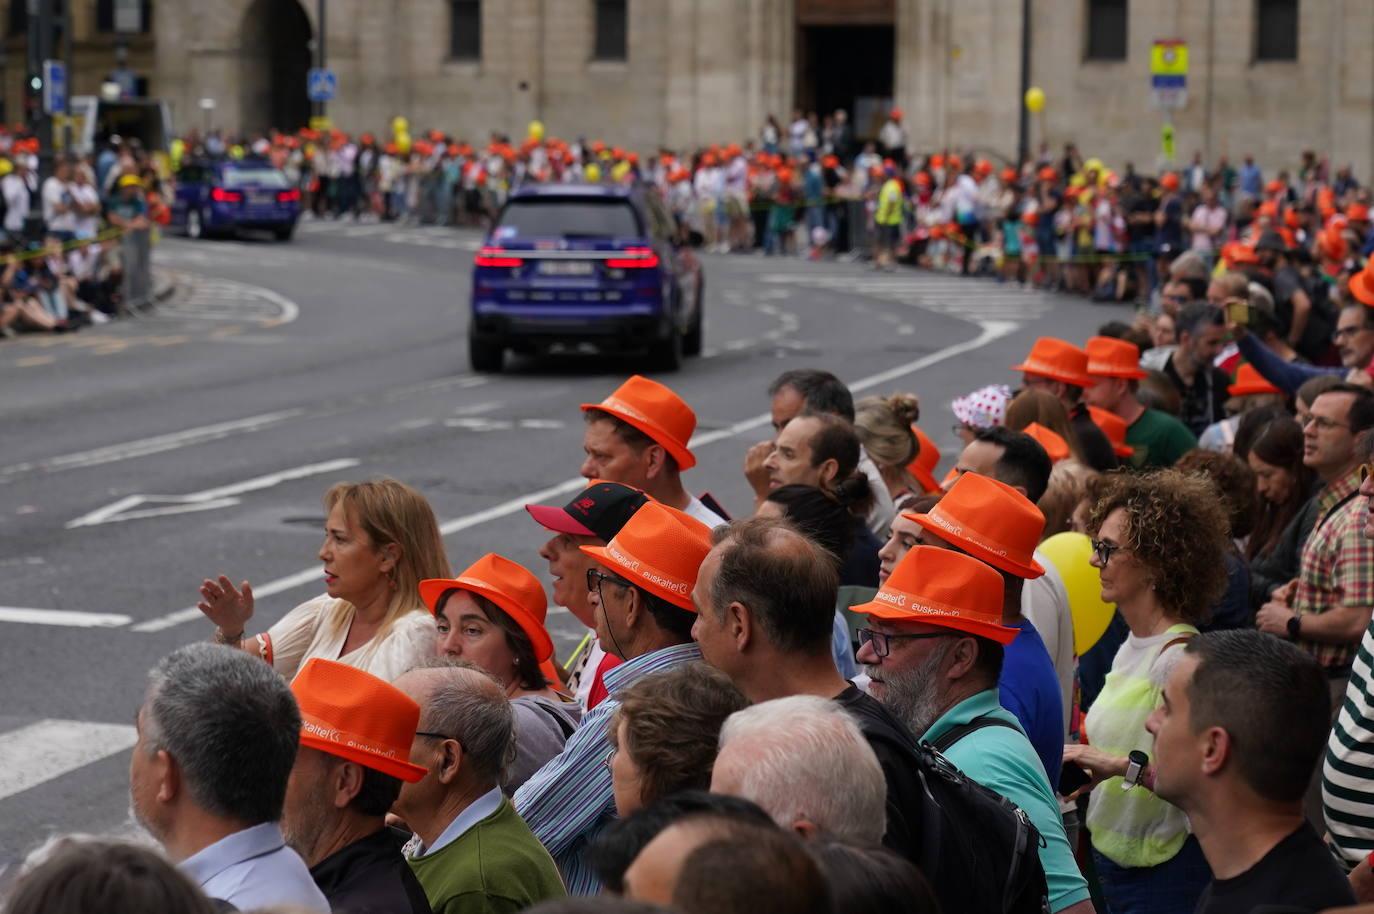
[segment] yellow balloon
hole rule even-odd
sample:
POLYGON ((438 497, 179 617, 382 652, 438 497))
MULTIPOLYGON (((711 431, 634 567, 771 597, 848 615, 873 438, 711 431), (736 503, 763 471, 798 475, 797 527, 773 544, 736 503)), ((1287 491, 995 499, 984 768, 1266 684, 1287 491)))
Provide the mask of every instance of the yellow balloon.
POLYGON ((1083 166, 1083 171, 1095 171, 1100 174, 1105 170, 1103 162, 1097 157, 1087 159, 1083 166))
POLYGON ((601 168, 595 163, 589 163, 584 170, 584 176, 586 181, 590 183, 599 183, 601 180, 601 168))
POLYGON ((1081 656, 1097 643, 1105 632, 1115 612, 1115 605, 1102 601, 1100 571, 1090 564, 1091 546, 1089 537, 1081 533, 1065 532, 1046 539, 1037 550, 1054 566, 1065 586, 1074 627, 1075 654, 1081 656))
POLYGON ((393 134, 398 136, 407 132, 409 128, 408 120, 403 116, 396 116, 391 123, 393 134))
POLYGON ((612 169, 611 175, 613 180, 618 183, 623 182, 630 172, 630 166, 628 162, 623 161, 617 163, 612 169))
POLYGON ((1041 88, 1032 86, 1025 93, 1024 101, 1026 108, 1033 113, 1038 113, 1042 111, 1046 102, 1046 96, 1044 92, 1041 88))
POLYGON ((396 136, 395 142, 398 152, 403 155, 408 154, 411 150, 412 144, 412 140, 408 133, 401 133, 396 136))
POLYGON ((9 158, 0 158, 0 176, 6 175, 12 172, 14 168, 13 164, 9 158))
POLYGON ((232 159, 239 160, 243 159, 245 155, 245 150, 243 146, 235 144, 231 147, 229 151, 230 156, 232 159))
POLYGON ((527 138, 537 143, 542 142, 545 135, 545 128, 541 121, 537 120, 532 120, 529 124, 527 130, 527 138))
POLYGON ((1069 185, 1073 187, 1083 187, 1086 183, 1086 179, 1084 175, 1080 173, 1072 176, 1069 181, 1069 185))

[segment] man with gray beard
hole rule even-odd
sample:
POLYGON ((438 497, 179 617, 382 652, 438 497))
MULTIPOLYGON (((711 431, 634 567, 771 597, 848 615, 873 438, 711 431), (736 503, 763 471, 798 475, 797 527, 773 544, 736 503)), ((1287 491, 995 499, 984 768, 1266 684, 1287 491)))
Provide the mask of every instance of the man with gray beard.
POLYGON ((912 732, 944 753, 966 776, 1001 795, 1025 811, 1044 839, 1039 854, 1049 892, 1050 911, 1077 914, 1093 911, 1089 891, 1068 844, 1059 807, 1040 760, 1014 715, 1001 706, 998 685, 1005 646, 1017 636, 1019 630, 1002 624, 1004 589, 1002 576, 994 568, 969 555, 933 546, 915 546, 899 561, 873 601, 852 609, 871 618, 870 628, 861 629, 858 657, 871 676, 870 692, 912 732))

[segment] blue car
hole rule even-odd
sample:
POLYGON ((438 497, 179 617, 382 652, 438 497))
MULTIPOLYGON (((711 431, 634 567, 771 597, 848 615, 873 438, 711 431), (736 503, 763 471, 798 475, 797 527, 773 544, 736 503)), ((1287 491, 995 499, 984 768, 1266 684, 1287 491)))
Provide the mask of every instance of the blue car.
POLYGON ((172 205, 171 225, 182 227, 188 237, 195 238, 232 234, 241 229, 270 230, 278 240, 290 240, 301 211, 301 192, 290 183, 284 172, 262 159, 231 160, 187 162, 176 175, 176 190, 172 205))
POLYGON ((655 368, 678 370, 684 356, 699 355, 703 343, 703 272, 694 251, 683 242, 673 218, 653 188, 591 185, 538 185, 516 189, 501 210, 474 261, 468 340, 471 367, 478 372, 500 372, 506 350, 542 354, 558 344, 567 348, 589 343, 601 351, 646 350, 655 368))

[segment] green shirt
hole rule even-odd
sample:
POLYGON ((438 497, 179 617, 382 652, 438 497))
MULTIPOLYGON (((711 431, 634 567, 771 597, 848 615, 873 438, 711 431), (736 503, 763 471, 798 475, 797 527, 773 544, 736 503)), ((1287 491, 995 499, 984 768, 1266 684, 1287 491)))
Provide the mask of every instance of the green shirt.
POLYGON ((921 739, 933 743, 950 729, 984 716, 1008 723, 1011 727, 987 726, 965 735, 943 754, 970 779, 1005 797, 1024 811, 1041 834, 1044 844, 1039 850, 1040 860, 1046 875, 1050 910, 1057 912, 1089 898, 1090 893, 1068 843, 1058 802, 1047 780, 1042 763, 1014 715, 1001 706, 998 688, 992 688, 967 698, 947 711, 932 724, 921 739))
POLYGON ((564 897, 566 893, 554 861, 516 811, 508 798, 503 798, 496 811, 432 854, 408 860, 435 914, 513 914, 544 900, 564 897))
POLYGON ((1138 469, 1149 467, 1167 468, 1171 466, 1184 454, 1197 446, 1197 439, 1185 424, 1176 418, 1158 410, 1147 408, 1137 420, 1128 427, 1125 441, 1135 450, 1128 459, 1132 466, 1138 469))

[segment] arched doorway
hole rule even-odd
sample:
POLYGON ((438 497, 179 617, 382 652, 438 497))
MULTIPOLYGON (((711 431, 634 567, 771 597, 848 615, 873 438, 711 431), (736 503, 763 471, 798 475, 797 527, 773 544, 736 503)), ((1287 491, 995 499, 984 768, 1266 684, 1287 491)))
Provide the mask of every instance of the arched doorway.
POLYGON ((253 0, 245 13, 242 29, 241 123, 245 133, 270 129, 294 130, 307 124, 310 116, 310 105, 307 96, 307 76, 311 61, 312 24, 297 0, 253 0))

